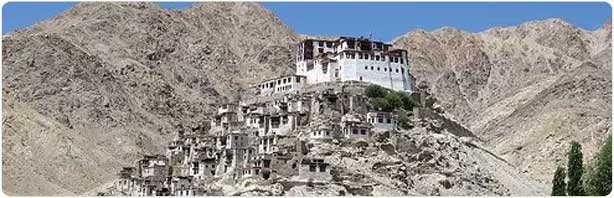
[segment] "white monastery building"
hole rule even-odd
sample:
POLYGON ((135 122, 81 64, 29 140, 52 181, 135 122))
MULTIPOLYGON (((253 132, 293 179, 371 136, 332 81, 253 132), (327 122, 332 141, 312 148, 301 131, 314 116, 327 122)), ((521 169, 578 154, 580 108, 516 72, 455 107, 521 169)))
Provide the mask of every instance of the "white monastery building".
POLYGON ((378 41, 374 41, 364 38, 341 37, 335 40, 317 39, 306 39, 299 43, 296 64, 296 76, 306 76, 306 83, 311 84, 334 81, 364 81, 394 90, 411 92, 414 88, 413 81, 413 76, 408 72, 407 51, 402 49, 394 49, 391 44, 378 41))

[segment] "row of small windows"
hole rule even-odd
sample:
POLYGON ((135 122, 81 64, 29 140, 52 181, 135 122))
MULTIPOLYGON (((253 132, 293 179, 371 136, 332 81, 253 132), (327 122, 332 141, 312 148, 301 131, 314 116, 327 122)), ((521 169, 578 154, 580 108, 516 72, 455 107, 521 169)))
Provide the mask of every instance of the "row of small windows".
POLYGON ((285 91, 290 90, 292 89, 292 85, 288 85, 281 87, 277 87, 277 91, 279 92, 280 91, 285 91))
POLYGON ((352 134, 357 135, 359 134, 359 130, 360 132, 360 135, 365 135, 367 134, 367 130, 366 129, 362 129, 358 130, 359 129, 354 128, 353 130, 352 128, 352 134))
POLYGON ((319 47, 323 47, 325 44, 327 48, 332 48, 333 44, 333 42, 318 41, 318 45, 319 47))
MULTIPOLYGON (((365 66, 365 70, 369 70, 369 67, 371 71, 372 70, 377 69, 375 70, 379 71, 382 69, 379 67, 370 66, 365 66)), ((392 72, 393 70, 392 68, 385 68, 387 67, 383 68, 383 71, 386 72, 392 72)), ((401 73, 404 74, 404 68, 401 68, 401 73)), ((399 69, 397 69, 399 68, 395 69, 395 72, 398 73, 399 73, 399 69)))
MULTIPOLYGON (((375 118, 370 118, 369 117, 368 122, 372 123, 376 123, 376 120, 378 124, 379 123, 384 123, 384 118, 380 117, 378 117, 377 120, 375 118)), ((385 119, 386 123, 390 124, 392 123, 392 119, 391 118, 387 118, 385 119)))
MULTIPOLYGON (((374 55, 359 53, 356 55, 353 53, 343 53, 340 57, 340 59, 346 58, 347 59, 357 59, 355 58, 362 60, 372 60, 385 62, 386 60, 386 56, 374 55)), ((389 59, 391 62, 404 64, 404 59, 399 57, 389 57, 389 59)))
MULTIPOLYGON (((277 84, 282 84, 291 83, 292 81, 292 77, 287 77, 289 78, 279 79, 277 81, 273 81, 268 83, 258 85, 258 88, 264 89, 267 88, 272 88, 277 84)), ((296 83, 300 83, 301 82, 300 78, 297 77, 296 79, 296 83)))
POLYGON ((320 136, 324 135, 326 136, 330 136, 330 132, 328 131, 325 132, 321 131, 314 131, 313 134, 315 136, 320 136))

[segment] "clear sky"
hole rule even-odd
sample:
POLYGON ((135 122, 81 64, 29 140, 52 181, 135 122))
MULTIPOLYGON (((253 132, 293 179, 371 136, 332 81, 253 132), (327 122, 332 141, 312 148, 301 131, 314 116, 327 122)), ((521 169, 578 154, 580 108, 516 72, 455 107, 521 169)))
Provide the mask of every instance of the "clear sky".
MULTIPOLYGON (((333 35, 366 36, 372 33, 372 38, 387 41, 417 28, 432 30, 445 26, 449 26, 472 32, 478 32, 494 27, 516 25, 531 20, 553 18, 561 18, 577 26, 587 30, 593 30, 599 27, 611 19, 611 7, 605 2, 516 2, 499 3, 479 2, 468 3, 464 2, 365 2, 359 3, 341 2, 265 2, 262 5, 272 11, 298 33, 313 35, 333 35)), ((2 7, 2 33, 4 34, 18 28, 27 27, 38 21, 46 19, 76 5, 70 2, 9 2, 2 7)), ((181 9, 191 6, 189 2, 183 3, 160 3, 165 8, 181 9)))

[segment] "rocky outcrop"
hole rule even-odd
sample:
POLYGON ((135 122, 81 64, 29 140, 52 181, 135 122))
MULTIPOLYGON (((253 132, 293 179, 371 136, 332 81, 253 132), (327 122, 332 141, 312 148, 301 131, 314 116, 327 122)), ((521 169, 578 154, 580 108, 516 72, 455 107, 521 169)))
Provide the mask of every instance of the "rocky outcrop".
POLYGON ((611 104, 611 22, 606 23, 603 28, 593 31, 585 31, 559 19, 528 22, 514 27, 499 27, 478 33, 469 33, 451 28, 444 28, 429 32, 420 30, 411 32, 394 40, 395 45, 409 50, 411 71, 418 81, 426 82, 430 86, 430 91, 438 99, 446 110, 481 139, 485 140, 488 147, 545 184, 549 184, 554 173, 553 167, 564 164, 564 153, 570 141, 579 141, 583 146, 587 158, 594 153, 611 126, 610 108, 611 104))

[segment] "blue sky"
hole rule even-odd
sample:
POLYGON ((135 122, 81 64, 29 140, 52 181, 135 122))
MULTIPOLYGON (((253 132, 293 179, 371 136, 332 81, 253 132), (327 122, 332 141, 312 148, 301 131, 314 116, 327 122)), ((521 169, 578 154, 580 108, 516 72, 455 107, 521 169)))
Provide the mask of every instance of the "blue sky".
MULTIPOLYGON (((313 35, 333 35, 366 36, 371 34, 374 39, 389 41, 407 32, 418 28, 431 30, 446 26, 456 27, 469 32, 478 32, 494 27, 516 25, 531 20, 553 18, 561 18, 583 29, 593 30, 599 27, 611 18, 611 7, 606 2, 514 2, 500 3, 478 2, 469 3, 461 2, 371 2, 265 2, 262 5, 272 11, 298 33, 313 35)), ((38 21, 49 18, 75 5, 73 2, 9 2, 2 7, 2 33, 4 34, 18 28, 27 27, 38 21)), ((191 6, 189 2, 160 3, 165 8, 181 9, 191 6)))

